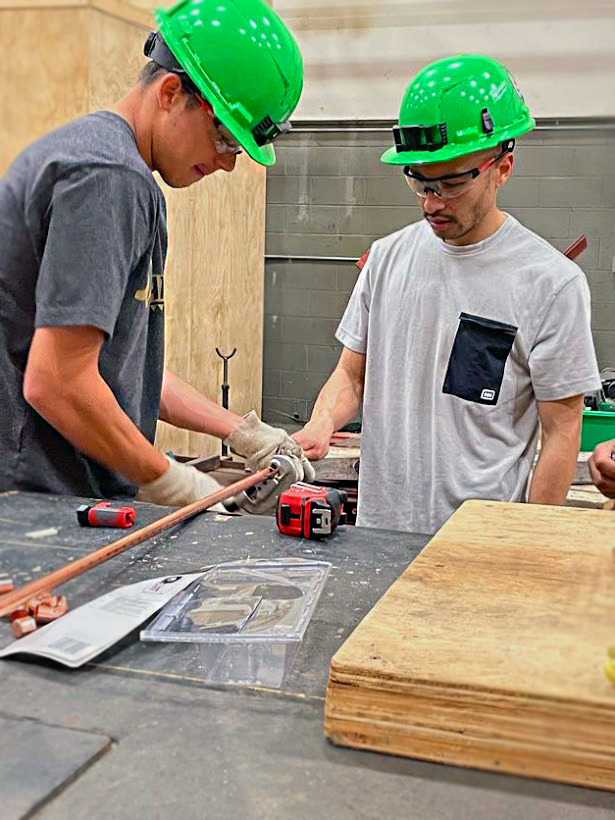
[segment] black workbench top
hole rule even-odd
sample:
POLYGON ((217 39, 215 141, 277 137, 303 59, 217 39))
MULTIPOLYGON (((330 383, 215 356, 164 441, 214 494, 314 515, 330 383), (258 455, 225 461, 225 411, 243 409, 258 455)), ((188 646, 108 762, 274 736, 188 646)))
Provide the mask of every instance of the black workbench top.
MULTIPOLYGON (((388 818, 479 820, 577 820, 613 818, 614 795, 336 748, 324 740, 322 714, 329 660, 341 643, 426 543, 424 536, 345 527, 324 542, 310 542, 279 535, 272 517, 224 516, 208 513, 133 549, 63 586, 73 608, 116 587, 152 577, 190 571, 228 560, 296 556, 329 561, 334 565, 283 690, 207 686, 195 671, 193 658, 184 646, 140 643, 136 635, 84 668, 72 671, 55 665, 15 660, 0 661, 0 736, 18 739, 11 744, 0 744, 0 812, 2 820, 28 816, 37 805, 44 820, 156 818, 258 820, 388 818), (32 770, 14 764, 26 755, 32 770)), ((20 584, 115 539, 121 531, 79 528, 75 513, 80 500, 18 493, 0 495, 0 575, 7 574, 20 584), (54 527, 58 533, 33 540, 27 533, 54 527)), ((167 513, 166 509, 137 504, 139 526, 167 513)), ((0 620, 0 647, 12 641, 8 620, 0 620)))

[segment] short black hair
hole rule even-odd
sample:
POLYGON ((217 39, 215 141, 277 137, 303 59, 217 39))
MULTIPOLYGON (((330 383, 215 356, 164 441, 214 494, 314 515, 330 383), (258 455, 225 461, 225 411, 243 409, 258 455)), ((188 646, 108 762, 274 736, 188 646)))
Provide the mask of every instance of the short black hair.
MULTIPOLYGON (((141 70, 139 74, 138 81, 141 86, 145 88, 150 87, 162 73, 173 73, 163 66, 153 61, 149 61, 141 70)), ((195 108, 199 106, 199 101, 196 95, 191 89, 187 89, 185 84, 182 79, 182 85, 183 90, 187 96, 186 107, 195 108)))
POLYGON ((151 85, 159 74, 163 71, 167 71, 161 65, 153 61, 149 61, 144 65, 139 74, 138 81, 142 86, 146 87, 151 85))

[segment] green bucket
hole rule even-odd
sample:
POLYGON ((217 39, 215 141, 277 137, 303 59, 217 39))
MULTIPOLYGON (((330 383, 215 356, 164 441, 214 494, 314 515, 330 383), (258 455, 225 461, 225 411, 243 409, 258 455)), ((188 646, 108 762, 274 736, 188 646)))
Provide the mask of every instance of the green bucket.
POLYGON ((580 451, 592 451, 599 444, 607 440, 615 438, 615 407, 613 411, 603 410, 593 410, 586 408, 583 413, 581 441, 580 451))

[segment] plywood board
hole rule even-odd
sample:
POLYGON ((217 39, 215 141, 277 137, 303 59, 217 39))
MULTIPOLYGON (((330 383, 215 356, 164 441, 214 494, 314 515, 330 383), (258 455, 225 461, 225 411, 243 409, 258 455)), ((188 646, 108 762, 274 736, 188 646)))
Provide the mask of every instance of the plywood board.
MULTIPOLYGON (((216 401, 221 401, 223 363, 215 351, 216 346, 228 354, 235 346, 238 352, 229 363, 230 408, 243 415, 253 408, 260 413, 262 374, 264 271, 265 170, 242 154, 233 173, 219 172, 204 179, 188 191, 174 191, 164 188, 169 206, 169 254, 165 276, 165 297, 167 309, 168 367, 216 401)), ((220 441, 198 434, 172 430, 166 425, 159 425, 158 446, 183 455, 206 456, 220 452, 220 441)))
POLYGON ((424 759, 545 778, 615 790, 615 690, 602 671, 608 645, 615 643, 615 516, 607 511, 492 502, 468 501, 452 517, 358 627, 332 659, 326 702, 325 732, 334 743, 424 759))
POLYGON ((88 61, 87 9, 16 9, 0 7, 0 41, 3 45, 3 56, 0 68, 0 78, 3 91, 0 97, 0 114, 3 126, 0 130, 0 175, 4 173, 12 160, 25 146, 48 131, 87 111, 88 99, 88 61))

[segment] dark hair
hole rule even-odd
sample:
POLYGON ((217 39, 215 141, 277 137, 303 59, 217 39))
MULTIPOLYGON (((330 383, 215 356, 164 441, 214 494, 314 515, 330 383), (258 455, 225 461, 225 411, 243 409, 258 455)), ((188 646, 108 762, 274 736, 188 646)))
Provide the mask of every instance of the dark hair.
MULTIPOLYGON (((141 86, 145 88, 150 87, 162 73, 174 73, 154 61, 150 61, 144 65, 139 74, 138 81, 141 86)), ((199 102, 195 93, 191 90, 187 89, 185 84, 182 80, 182 88, 187 98, 186 103, 186 107, 191 108, 195 108, 199 106, 199 102)))

